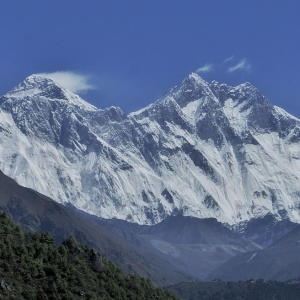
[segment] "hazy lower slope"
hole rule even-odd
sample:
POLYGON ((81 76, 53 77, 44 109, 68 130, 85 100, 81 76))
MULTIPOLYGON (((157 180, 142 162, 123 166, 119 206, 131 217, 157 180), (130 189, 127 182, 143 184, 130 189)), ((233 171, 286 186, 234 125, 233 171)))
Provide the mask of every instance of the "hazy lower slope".
POLYGON ((153 253, 168 261, 178 268, 195 276, 199 279, 203 279, 211 272, 233 256, 253 250, 260 249, 260 245, 243 240, 238 234, 233 232, 215 219, 199 219, 191 217, 181 216, 167 217, 164 221, 152 226, 143 226, 136 224, 131 224, 125 221, 119 220, 112 220, 108 221, 117 226, 115 230, 119 234, 130 240, 134 238, 133 242, 153 253), (122 227, 123 231, 118 230, 122 227))
POLYGON ((231 259, 210 274, 206 279, 210 280, 215 278, 219 278, 223 280, 245 280, 253 278, 255 279, 260 278, 285 281, 286 280, 300 277, 300 228, 299 225, 276 242, 271 246, 263 250, 251 252, 239 255, 231 259))

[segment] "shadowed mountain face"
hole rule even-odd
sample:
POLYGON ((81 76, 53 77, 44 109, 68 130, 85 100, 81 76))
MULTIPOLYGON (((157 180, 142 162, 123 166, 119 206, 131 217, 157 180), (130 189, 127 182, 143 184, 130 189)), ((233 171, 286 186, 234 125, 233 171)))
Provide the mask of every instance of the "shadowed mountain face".
POLYGON ((161 257, 180 269, 193 275, 199 279, 203 280, 216 269, 220 267, 230 259, 245 255, 254 251, 258 252, 268 245, 272 244, 290 231, 299 225, 286 221, 288 220, 276 221, 271 215, 247 224, 240 224, 240 228, 230 229, 226 227, 215 219, 199 219, 191 217, 179 216, 165 218, 167 219, 153 226, 143 226, 116 219, 101 221, 97 220, 97 222, 105 222, 104 226, 116 233, 124 237, 128 240, 161 257))
POLYGON ((42 193, 63 204, 69 203, 81 210, 105 218, 116 218, 145 225, 156 224, 170 216, 183 215, 203 219, 214 218, 223 223, 234 225, 271 214, 278 220, 286 219, 299 224, 300 137, 300 121, 279 108, 274 106, 254 87, 248 83, 234 87, 214 82, 209 84, 195 74, 190 74, 179 86, 169 91, 162 99, 139 111, 126 116, 119 108, 113 107, 103 110, 98 109, 48 79, 33 74, 10 92, 0 98, 0 169, 20 184, 42 193))
POLYGON ((79 242, 88 244, 107 256, 129 273, 136 273, 145 277, 149 277, 158 285, 166 285, 172 283, 183 281, 191 281, 193 277, 186 274, 167 262, 135 245, 129 242, 125 239, 109 230, 104 226, 90 220, 88 215, 82 212, 78 212, 73 208, 69 208, 57 203, 49 198, 30 189, 21 186, 11 179, 6 176, 0 170, 0 210, 6 212, 16 221, 28 230, 47 231, 53 235, 57 243, 59 243, 70 235, 73 235, 79 242))
POLYGON ((223 265, 211 273, 206 279, 210 280, 215 278, 219 278, 223 280, 240 280, 257 279, 259 278, 284 281, 289 279, 300 278, 300 227, 298 224, 296 227, 269 247, 259 251, 253 251, 239 255, 229 260, 223 265))
POLYGON ((179 216, 169 217, 160 223, 153 226, 142 226, 135 224, 131 224, 125 221, 119 220, 110 220, 119 228, 123 228, 126 232, 127 236, 122 232, 118 232, 128 239, 128 231, 135 235, 135 241, 145 249, 157 255, 183 270, 187 271, 199 279, 203 279, 213 270, 229 259, 236 255, 250 251, 260 249, 258 245, 250 243, 242 239, 236 234, 215 219, 199 219, 191 217, 179 216))
POLYGON ((293 229, 299 225, 290 221, 286 219, 280 220, 276 219, 273 214, 268 214, 262 218, 253 219, 245 223, 238 224, 231 229, 241 237, 241 238, 250 242, 255 243, 259 245, 264 248, 269 247, 284 236, 293 229))

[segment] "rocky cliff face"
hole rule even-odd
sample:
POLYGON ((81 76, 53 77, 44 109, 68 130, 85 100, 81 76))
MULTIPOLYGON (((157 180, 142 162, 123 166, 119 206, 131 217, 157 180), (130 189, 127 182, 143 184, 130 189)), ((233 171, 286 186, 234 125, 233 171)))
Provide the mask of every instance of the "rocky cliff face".
POLYGON ((278 219, 286 218, 299 223, 300 193, 300 121, 283 110, 274 106, 254 87, 248 83, 233 87, 215 82, 208 84, 197 75, 192 73, 178 86, 168 92, 162 99, 139 111, 126 116, 119 108, 113 107, 103 110, 98 109, 50 80, 33 74, 10 92, 0 98, 0 169, 19 183, 49 196, 61 203, 71 203, 81 210, 106 218, 118 218, 142 224, 155 224, 170 215, 180 214, 202 218, 213 217, 224 223, 234 224, 271 213, 278 219))

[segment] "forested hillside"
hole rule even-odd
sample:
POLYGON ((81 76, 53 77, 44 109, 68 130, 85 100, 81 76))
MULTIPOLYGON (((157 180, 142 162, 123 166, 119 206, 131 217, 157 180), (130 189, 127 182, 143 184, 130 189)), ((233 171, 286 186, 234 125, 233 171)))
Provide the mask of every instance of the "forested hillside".
POLYGON ((0 299, 39 299, 43 300, 52 299, 149 299, 178 299, 169 292, 154 288, 150 280, 133 275, 128 276, 119 268, 103 256, 87 246, 78 244, 72 236, 64 240, 60 246, 55 245, 53 237, 48 233, 27 232, 8 218, 6 214, 1 212, 0 219, 0 299))
POLYGON ((245 282, 223 282, 219 280, 215 280, 211 282, 199 282, 181 283, 168 288, 182 298, 184 300, 256 300, 296 300, 300 299, 300 282, 293 282, 265 281, 260 279, 258 280, 249 280, 245 282))

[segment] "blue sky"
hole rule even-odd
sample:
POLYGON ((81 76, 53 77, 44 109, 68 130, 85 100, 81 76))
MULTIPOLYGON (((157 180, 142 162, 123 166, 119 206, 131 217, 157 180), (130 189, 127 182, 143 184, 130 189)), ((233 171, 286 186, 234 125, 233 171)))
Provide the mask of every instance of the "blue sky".
POLYGON ((50 73, 97 107, 119 106, 127 113, 140 109, 162 96, 166 90, 178 84, 191 72, 198 72, 205 80, 236 85, 248 81, 257 87, 273 103, 300 118, 300 1, 256 0, 249 1, 237 0, 109 0, 53 0, 49 1, 35 0, 2 0, 1 4, 0 19, 0 95, 4 94, 32 73, 50 73))

